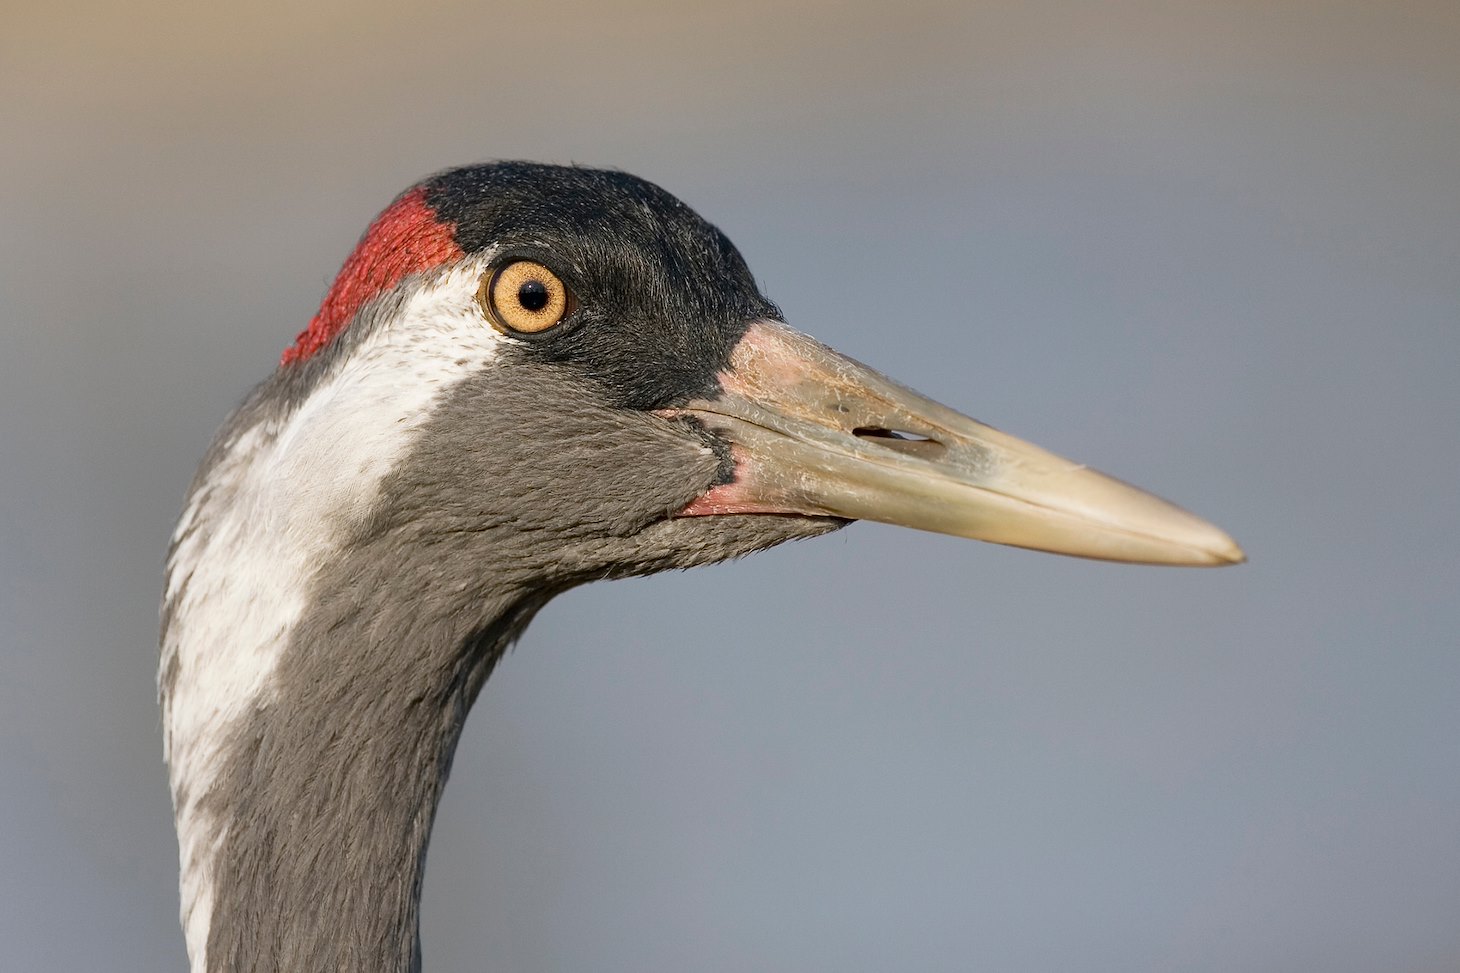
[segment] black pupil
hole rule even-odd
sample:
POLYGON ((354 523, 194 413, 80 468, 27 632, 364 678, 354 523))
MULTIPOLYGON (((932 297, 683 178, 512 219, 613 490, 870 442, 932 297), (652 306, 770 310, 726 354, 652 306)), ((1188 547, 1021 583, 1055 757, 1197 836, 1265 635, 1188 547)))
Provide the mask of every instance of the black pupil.
POLYGON ((518 302, 525 309, 531 312, 539 312, 547 306, 550 300, 550 294, 545 284, 538 280, 530 280, 521 284, 517 293, 518 302))

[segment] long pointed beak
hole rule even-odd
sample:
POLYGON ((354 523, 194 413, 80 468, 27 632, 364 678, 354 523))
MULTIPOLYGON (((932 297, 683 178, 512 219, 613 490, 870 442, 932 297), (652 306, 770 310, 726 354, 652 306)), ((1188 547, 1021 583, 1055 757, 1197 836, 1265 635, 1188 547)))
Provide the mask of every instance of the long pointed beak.
POLYGON ((1244 562, 1243 551, 1228 535, 1210 523, 1162 499, 1001 432, 925 398, 778 322, 754 322, 734 351, 730 367, 720 374, 722 393, 673 411, 696 417, 707 429, 730 443, 735 463, 735 480, 715 487, 682 510, 681 516, 751 513, 784 513, 872 520, 1039 550, 1106 560, 1171 565, 1218 566, 1244 562))

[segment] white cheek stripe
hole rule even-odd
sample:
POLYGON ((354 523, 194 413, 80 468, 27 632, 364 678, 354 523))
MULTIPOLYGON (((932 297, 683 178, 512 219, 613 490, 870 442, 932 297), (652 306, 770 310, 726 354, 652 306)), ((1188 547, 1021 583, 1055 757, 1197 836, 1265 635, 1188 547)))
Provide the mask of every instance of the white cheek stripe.
POLYGON ((492 362, 507 339, 487 325, 474 298, 487 256, 459 264, 405 296, 396 320, 376 330, 283 422, 263 422, 243 432, 190 498, 177 527, 177 545, 168 564, 166 598, 174 608, 163 646, 163 665, 175 662, 176 679, 163 705, 164 735, 180 843, 182 917, 192 969, 203 971, 212 903, 227 891, 214 888, 213 861, 229 825, 201 805, 226 760, 231 727, 272 695, 271 679, 290 632, 305 609, 314 566, 329 561, 342 529, 369 510, 383 477, 399 462, 447 390, 492 362))

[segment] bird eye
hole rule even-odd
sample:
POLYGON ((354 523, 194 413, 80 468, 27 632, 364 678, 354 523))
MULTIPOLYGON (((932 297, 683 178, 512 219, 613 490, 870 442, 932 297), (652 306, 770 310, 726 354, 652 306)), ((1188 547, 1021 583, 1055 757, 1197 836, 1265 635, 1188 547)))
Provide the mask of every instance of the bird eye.
POLYGON ((497 268, 484 280, 479 300, 488 317, 498 329, 506 333, 535 334, 552 328, 576 309, 576 300, 559 277, 544 265, 531 260, 517 260, 497 268))

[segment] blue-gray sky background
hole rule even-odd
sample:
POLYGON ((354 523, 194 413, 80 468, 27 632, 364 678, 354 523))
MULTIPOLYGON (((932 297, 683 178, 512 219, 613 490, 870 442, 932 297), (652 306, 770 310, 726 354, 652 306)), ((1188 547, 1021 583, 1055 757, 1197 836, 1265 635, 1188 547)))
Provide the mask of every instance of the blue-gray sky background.
POLYGON ((1170 497, 1226 526, 1249 550, 1249 566, 1209 573, 1106 566, 868 525, 724 567, 580 589, 549 606, 490 683, 469 723, 432 846, 424 918, 426 965, 438 970, 1455 971, 1460 964, 1460 4, 1441 2, 610 4, 164 4, 9 4, 0 15, 0 925, 8 970, 182 970, 173 842, 153 686, 160 561, 188 479, 214 428, 304 324, 367 220, 409 182, 446 165, 507 156, 619 166, 664 184, 726 230, 794 325, 964 411, 1170 497))

